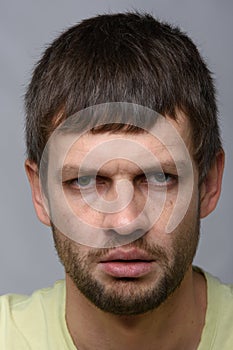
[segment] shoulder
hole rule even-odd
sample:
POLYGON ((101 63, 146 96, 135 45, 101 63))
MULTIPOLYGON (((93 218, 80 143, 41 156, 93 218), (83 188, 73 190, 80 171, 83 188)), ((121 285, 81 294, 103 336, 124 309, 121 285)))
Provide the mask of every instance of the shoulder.
POLYGON ((207 343, 210 350, 220 350, 218 349, 227 350, 233 350, 233 285, 224 284, 217 278, 206 272, 203 272, 205 276, 207 283, 207 309, 206 314, 205 325, 202 336, 201 343, 202 347, 198 348, 199 350, 206 349, 207 343))
POLYGON ((58 315, 60 315, 64 308, 65 290, 65 281, 57 281, 53 287, 41 289, 34 292, 31 296, 13 294, 5 295, 0 297, 0 349, 28 348, 28 344, 38 338, 38 345, 48 331, 48 323, 53 331, 59 321, 58 315), (15 348, 16 344, 20 344, 15 348))
POLYGON ((222 283, 219 279, 206 272, 204 272, 207 282, 208 305, 208 307, 212 307, 216 309, 216 303, 222 307, 217 309, 220 312, 224 309, 231 311, 233 311, 233 284, 226 284, 222 283))
POLYGON ((43 304, 47 304, 51 306, 51 302, 55 299, 64 296, 65 286, 65 282, 62 280, 60 280, 55 283, 53 287, 45 288, 36 291, 30 296, 26 295, 10 294, 0 296, 0 318, 3 312, 9 310, 12 314, 16 314, 21 312, 21 310, 25 310, 24 311, 36 308, 43 304))

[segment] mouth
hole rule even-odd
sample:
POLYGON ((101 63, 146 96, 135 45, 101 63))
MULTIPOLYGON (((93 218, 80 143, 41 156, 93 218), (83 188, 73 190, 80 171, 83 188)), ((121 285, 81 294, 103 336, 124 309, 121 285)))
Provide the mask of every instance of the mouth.
POLYGON ((122 249, 116 249, 109 254, 99 262, 99 268, 106 274, 116 278, 137 278, 142 277, 146 275, 151 272, 154 266, 155 260, 145 252, 137 249, 124 250, 122 249))

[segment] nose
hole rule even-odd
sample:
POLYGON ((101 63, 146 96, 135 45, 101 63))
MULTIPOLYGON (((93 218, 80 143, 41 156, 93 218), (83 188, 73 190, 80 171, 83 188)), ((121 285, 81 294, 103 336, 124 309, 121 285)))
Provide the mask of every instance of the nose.
POLYGON ((147 212, 144 206, 145 205, 145 201, 134 193, 133 197, 128 205, 120 210, 110 213, 104 213, 103 218, 102 227, 107 234, 114 234, 127 236, 135 234, 141 236, 147 232, 149 228, 150 224, 149 215, 148 217, 147 212))

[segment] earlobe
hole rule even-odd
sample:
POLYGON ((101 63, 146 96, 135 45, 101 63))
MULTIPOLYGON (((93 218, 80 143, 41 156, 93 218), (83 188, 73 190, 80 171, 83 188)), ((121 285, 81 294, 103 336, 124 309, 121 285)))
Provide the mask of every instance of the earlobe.
POLYGON ((41 222, 48 226, 51 226, 51 224, 49 216, 46 209, 45 204, 44 198, 42 194, 40 184, 38 167, 37 167, 36 163, 33 162, 27 159, 25 162, 25 168, 28 179, 30 184, 32 196, 32 198, 35 210, 38 217, 41 222))
POLYGON ((205 178, 201 185, 200 192, 200 217, 203 218, 207 216, 214 210, 216 206, 221 192, 222 176, 223 176, 224 164, 225 155, 223 149, 217 153, 214 161, 205 178))

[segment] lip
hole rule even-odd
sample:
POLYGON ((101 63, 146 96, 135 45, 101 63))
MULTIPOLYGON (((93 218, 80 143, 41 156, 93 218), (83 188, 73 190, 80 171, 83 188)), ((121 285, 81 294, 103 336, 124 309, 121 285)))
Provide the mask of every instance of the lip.
POLYGON ((155 260, 145 252, 137 249, 124 250, 122 249, 116 249, 111 252, 99 262, 99 268, 106 274, 116 278, 137 278, 142 277, 151 272, 154 266, 155 260))
POLYGON ((154 258, 149 255, 144 251, 140 250, 136 248, 134 248, 129 250, 121 249, 115 249, 109 253, 106 257, 102 258, 100 262, 104 262, 120 260, 124 260, 126 261, 131 260, 135 260, 150 261, 154 261, 154 258))

